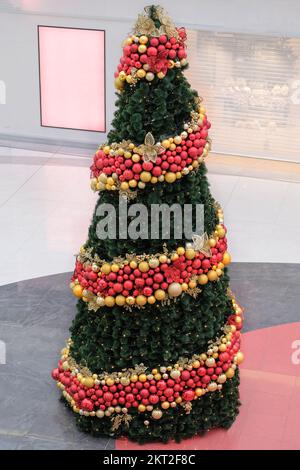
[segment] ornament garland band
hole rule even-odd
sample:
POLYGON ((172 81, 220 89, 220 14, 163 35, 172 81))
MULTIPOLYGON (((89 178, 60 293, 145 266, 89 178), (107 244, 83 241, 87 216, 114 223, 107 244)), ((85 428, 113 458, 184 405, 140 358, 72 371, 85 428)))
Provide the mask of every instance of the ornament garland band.
POLYGON ((173 183, 193 171, 197 170, 210 150, 211 143, 208 137, 208 131, 210 124, 207 118, 205 109, 202 105, 198 97, 198 111, 192 111, 189 122, 184 125, 184 130, 179 135, 165 139, 161 142, 156 142, 152 134, 148 131, 143 145, 135 145, 132 141, 125 140, 119 143, 103 144, 94 155, 91 171, 91 188, 95 191, 119 191, 127 195, 138 189, 144 189, 148 183, 154 184, 160 182, 173 183))
MULTIPOLYGON (((233 378, 238 365, 243 362, 243 354, 240 350, 240 330, 242 326, 242 310, 232 297, 232 302, 235 314, 230 316, 221 336, 214 341, 209 342, 207 351, 199 355, 195 354, 191 359, 180 358, 177 363, 166 367, 159 367, 149 370, 142 364, 134 368, 112 373, 93 374, 88 368, 77 364, 70 354, 71 339, 67 342, 67 347, 62 350, 61 358, 57 369, 52 370, 52 375, 63 395, 75 413, 96 418, 112 417, 112 426, 116 429, 124 420, 128 425, 131 419, 130 412, 132 408, 136 408, 139 413, 146 413, 149 418, 156 420, 161 418, 165 410, 182 406, 188 414, 191 410, 193 402, 207 393, 221 390, 224 383, 233 378), (237 322, 235 317, 239 317, 241 321, 237 322)), ((149 424, 146 419, 144 424, 149 424)))
POLYGON ((77 258, 74 273, 71 280, 70 287, 74 295, 87 303, 88 309, 96 311, 102 307, 120 306, 130 309, 134 307, 142 308, 147 304, 167 303, 185 293, 196 297, 201 291, 201 287, 209 282, 217 281, 223 274, 225 266, 230 263, 231 258, 227 251, 227 242, 222 209, 217 204, 216 211, 219 223, 216 227, 214 233, 208 237, 206 233, 202 236, 194 234, 192 243, 188 243, 186 247, 180 246, 176 251, 169 253, 166 249, 164 253, 153 255, 128 255, 124 258, 117 258, 110 262, 103 261, 96 255, 92 255, 91 249, 86 249, 83 245, 77 258))

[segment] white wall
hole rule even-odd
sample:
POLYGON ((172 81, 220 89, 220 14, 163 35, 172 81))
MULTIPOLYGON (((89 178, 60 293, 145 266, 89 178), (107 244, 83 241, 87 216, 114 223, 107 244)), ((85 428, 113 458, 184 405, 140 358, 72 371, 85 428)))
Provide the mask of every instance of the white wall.
MULTIPOLYGON (((48 141, 97 144, 105 139, 105 134, 70 130, 45 128, 40 126, 39 105, 39 85, 37 43, 37 24, 106 29, 106 66, 107 122, 109 126, 112 117, 114 98, 113 75, 121 53, 121 41, 129 31, 137 15, 148 2, 136 0, 1 0, 0 5, 0 81, 6 85, 6 104, 0 104, 0 135, 15 136, 36 139, 44 139, 48 141)), ((299 29, 300 3, 295 0, 226 0, 190 0, 186 2, 179 0, 164 0, 159 3, 164 5, 177 24, 192 28, 214 30, 243 31, 295 36, 300 34, 299 29)))

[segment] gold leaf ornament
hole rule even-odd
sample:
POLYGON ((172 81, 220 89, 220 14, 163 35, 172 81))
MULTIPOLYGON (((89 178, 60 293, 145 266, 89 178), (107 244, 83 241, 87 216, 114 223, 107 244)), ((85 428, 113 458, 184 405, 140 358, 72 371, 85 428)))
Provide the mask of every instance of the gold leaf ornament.
POLYGON ((207 257, 211 257, 212 254, 207 233, 205 231, 205 233, 201 235, 193 234, 192 237, 192 243, 188 245, 190 247, 194 249, 194 250, 202 253, 207 257))
POLYGON ((144 144, 141 144, 138 148, 139 152, 142 156, 144 161, 147 162, 149 161, 155 163, 158 155, 162 153, 166 149, 159 144, 155 144, 155 140, 151 132, 148 132, 145 137, 144 144))

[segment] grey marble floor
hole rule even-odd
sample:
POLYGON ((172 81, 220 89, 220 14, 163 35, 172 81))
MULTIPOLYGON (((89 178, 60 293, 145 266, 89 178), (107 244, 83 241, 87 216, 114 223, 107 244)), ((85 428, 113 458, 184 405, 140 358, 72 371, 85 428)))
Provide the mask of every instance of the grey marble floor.
MULTIPOLYGON (((70 273, 55 275, 21 282, 0 287, 0 340, 5 342, 7 351, 6 364, 0 366, 0 449, 114 449, 114 441, 110 439, 95 439, 78 431, 71 415, 58 400, 59 395, 50 376, 50 371, 57 362, 58 354, 68 336, 68 329, 74 315, 76 301, 70 294, 68 286, 70 273)), ((300 276, 300 265, 284 264, 233 263, 230 269, 231 279, 231 286, 239 301, 246 309, 245 331, 290 322, 299 321, 300 292, 299 288, 300 276)))

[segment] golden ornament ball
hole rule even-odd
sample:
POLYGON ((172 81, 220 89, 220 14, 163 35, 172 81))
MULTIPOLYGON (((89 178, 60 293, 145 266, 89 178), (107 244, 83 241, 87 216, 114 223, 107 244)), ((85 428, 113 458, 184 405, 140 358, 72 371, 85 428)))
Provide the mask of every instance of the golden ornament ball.
POLYGON ((128 296, 126 299, 126 304, 131 306, 135 304, 135 298, 132 296, 128 296))
POLYGON ((139 69, 136 73, 137 77, 140 78, 144 78, 146 75, 146 71, 143 69, 139 69))
POLYGON ((226 265, 230 264, 231 260, 231 255, 227 252, 225 252, 223 256, 223 258, 222 262, 225 266, 226 265))
POLYGON ((169 408, 170 407, 170 403, 167 401, 163 402, 162 401, 161 407, 165 410, 169 408))
POLYGON ((230 367, 225 373, 226 377, 229 379, 234 378, 232 377, 236 374, 235 373, 234 369, 230 367))
POLYGON ((138 375, 137 374, 133 374, 132 376, 131 374, 130 381, 135 383, 136 382, 138 381, 138 375))
POLYGON ((148 81, 152 81, 154 79, 155 75, 151 72, 147 72, 146 75, 146 80, 148 81))
POLYGON ((140 44, 138 47, 138 51, 140 54, 144 54, 146 52, 147 48, 145 45, 146 44, 140 44))
POLYGON ((170 146, 170 140, 168 139, 166 139, 162 141, 162 146, 166 149, 168 149, 170 146))
POLYGON ((185 254, 185 248, 183 247, 178 247, 177 250, 178 255, 181 256, 185 254))
POLYGON ((146 171, 143 171, 140 175, 140 177, 141 181, 145 183, 150 181, 152 176, 150 172, 146 171))
POLYGON ((190 260, 194 258, 195 258, 195 250, 192 248, 187 248, 185 252, 185 254, 186 258, 190 260))
POLYGON ((87 387, 90 388, 94 386, 94 379, 91 377, 84 377, 82 380, 82 384, 87 387))
POLYGON ((149 264, 150 268, 154 269, 158 267, 159 265, 159 260, 155 258, 149 260, 149 264))
POLYGON ((126 298, 122 295, 117 295, 115 300, 117 305, 120 306, 124 306, 126 302, 126 298))
POLYGON ((170 297, 175 298, 173 297, 178 297, 182 292, 182 288, 180 284, 176 282, 174 282, 170 284, 168 288, 168 293, 170 297))
POLYGON ((152 417, 157 420, 161 418, 162 416, 162 411, 158 409, 156 409, 152 411, 152 417))
POLYGON ((139 306, 144 306, 147 302, 147 297, 146 297, 143 295, 138 295, 136 298, 136 304, 139 306))
POLYGON ((211 270, 209 272, 208 270, 207 276, 209 281, 216 281, 218 278, 218 276, 216 272, 217 271, 211 270))
POLYGON ((103 264, 101 268, 101 272, 105 274, 109 274, 111 272, 111 268, 110 264, 106 263, 104 264, 103 264))
POLYGON ((83 287, 82 286, 78 284, 79 285, 75 285, 72 290, 75 297, 80 298, 82 297, 83 289, 83 287))
POLYGON ((145 272, 149 271, 149 264, 145 261, 141 261, 143 262, 140 262, 138 266, 140 271, 143 273, 147 273, 145 272))
POLYGON ((236 356, 236 363, 239 365, 243 363, 244 359, 244 354, 240 351, 236 354, 235 358, 236 356))
POLYGON ((115 304, 115 298, 111 296, 106 296, 104 300, 105 300, 105 305, 108 307, 113 307, 115 304))
POLYGON ((141 412, 145 412, 146 410, 146 406, 142 404, 141 403, 138 407, 138 411, 141 412))
POLYGON ((210 392, 212 392, 216 391, 218 387, 217 384, 218 383, 212 382, 210 383, 209 383, 207 387, 210 392))
POLYGON ((156 301, 156 300, 155 296, 151 295, 153 296, 150 296, 147 298, 147 302, 151 305, 153 305, 156 301))
POLYGON ((120 268, 118 264, 114 263, 111 265, 111 271, 115 273, 119 271, 120 268))
POLYGON ((147 44, 148 40, 148 37, 145 35, 143 35, 138 38, 140 44, 147 44))
POLYGON ((161 290, 163 289, 159 289, 155 291, 154 295, 156 299, 160 301, 164 299, 166 295, 165 291, 161 290))
POLYGON ((200 274, 202 275, 198 276, 198 282, 200 285, 204 285, 208 283, 208 278, 206 274, 200 274))
POLYGON ((176 174, 172 172, 167 172, 169 173, 166 173, 165 177, 165 181, 168 183, 173 183, 175 182, 177 178, 176 179, 176 174))
POLYGON ((147 381, 147 377, 146 374, 140 374, 139 377, 139 381, 142 382, 146 382, 147 381))
POLYGON ((114 85, 115 83, 115 88, 120 91, 124 88, 124 81, 122 80, 118 77, 116 77, 115 80, 114 85))
POLYGON ((159 258, 159 262, 162 263, 167 263, 168 259, 166 255, 160 255, 159 258))

